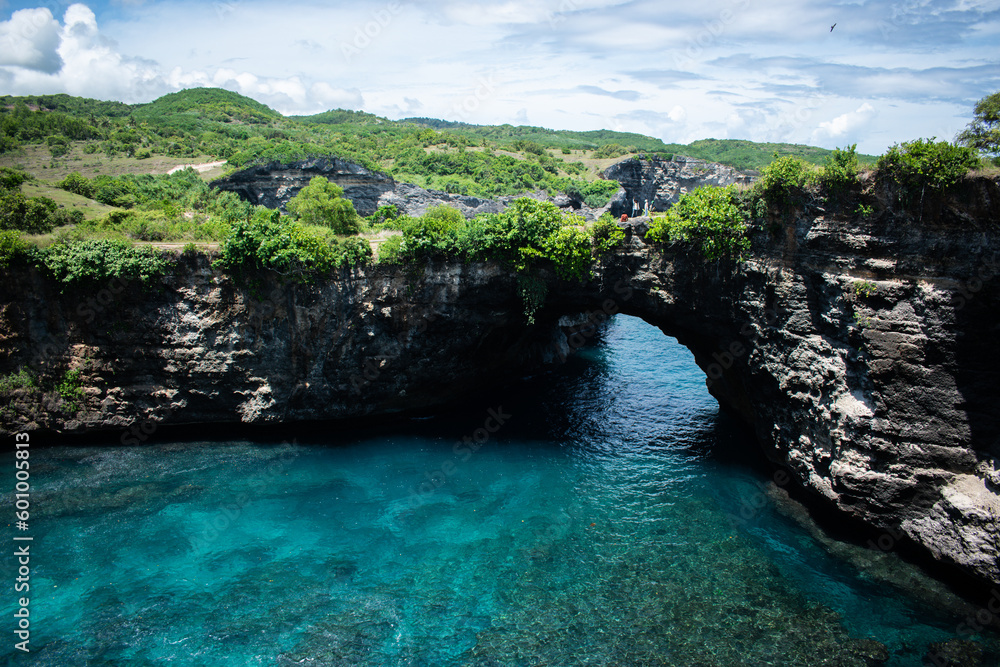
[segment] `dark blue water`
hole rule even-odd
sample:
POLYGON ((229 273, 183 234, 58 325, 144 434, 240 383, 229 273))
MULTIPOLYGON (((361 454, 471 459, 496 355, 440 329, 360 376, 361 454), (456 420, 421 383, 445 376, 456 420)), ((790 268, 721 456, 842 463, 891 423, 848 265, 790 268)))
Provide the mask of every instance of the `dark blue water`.
MULTIPOLYGON (((2 647, 9 665, 104 665, 866 665, 864 658, 885 645, 893 665, 918 665, 931 642, 952 639, 961 620, 962 602, 897 558, 835 542, 794 517, 801 513, 755 465, 757 446, 739 425, 720 414, 687 350, 637 319, 618 317, 596 345, 584 350, 566 365, 506 388, 485 388, 481 397, 433 416, 357 433, 332 424, 328 434, 285 442, 163 442, 143 447, 62 447, 33 450, 32 655, 17 655, 8 631, 2 647)), ((11 619, 13 593, 3 598, 4 618, 11 619)), ((10 558, 3 559, 5 581, 13 581, 10 558)))

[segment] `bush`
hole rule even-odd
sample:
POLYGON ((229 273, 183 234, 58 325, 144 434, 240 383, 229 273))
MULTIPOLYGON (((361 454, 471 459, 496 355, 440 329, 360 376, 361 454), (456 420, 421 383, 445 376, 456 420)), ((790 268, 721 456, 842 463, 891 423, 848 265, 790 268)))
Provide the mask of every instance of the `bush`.
POLYGON ((822 172, 821 181, 831 192, 840 193, 848 191, 858 183, 857 178, 860 168, 856 152, 856 143, 843 150, 836 148, 827 159, 822 172))
POLYGON ((554 204, 527 198, 516 199, 503 213, 482 216, 481 225, 477 225, 475 249, 476 253, 484 258, 497 259, 511 263, 520 270, 526 269, 530 263, 530 257, 537 257, 543 246, 544 240, 563 225, 562 213, 554 204))
POLYGON ((351 201, 342 197, 343 189, 320 175, 312 179, 309 185, 303 188, 286 205, 287 211, 305 224, 327 226, 337 234, 348 235, 357 234, 360 230, 359 218, 351 201))
POLYGON ((0 230, 18 230, 22 227, 27 209, 27 200, 21 192, 17 190, 10 190, 8 191, 0 191, 0 230))
POLYGON ((66 216, 71 214, 58 212, 58 206, 55 201, 46 197, 25 198, 21 192, 11 190, 0 195, 0 230, 16 230, 33 234, 42 234, 50 232, 56 225, 65 224, 66 216))
POLYGON ((567 225, 560 228, 545 238, 540 256, 554 263, 557 275, 564 279, 584 281, 589 277, 589 270, 592 260, 592 238, 583 227, 567 225))
POLYGON ((595 150, 592 155, 593 159, 617 158, 630 152, 629 149, 619 144, 611 143, 600 147, 595 150))
POLYGON ((25 232, 33 234, 44 234, 49 232, 55 227, 54 215, 58 209, 58 205, 54 200, 44 197, 36 197, 28 200, 20 229, 25 232))
POLYGON ((61 181, 56 184, 56 186, 66 191, 88 198, 93 199, 95 192, 95 188, 91 181, 77 172, 73 172, 61 181))
POLYGON ((38 388, 38 383, 37 378, 34 373, 27 369, 22 368, 19 371, 0 378, 0 394, 7 394, 18 389, 34 389, 38 388))
POLYGON ((360 262, 363 256, 371 257, 371 249, 365 241, 363 245, 356 244, 344 249, 339 248, 336 241, 317 231, 305 227, 288 217, 283 217, 276 211, 261 209, 252 218, 235 223, 222 245, 220 259, 215 262, 216 268, 226 271, 243 280, 250 279, 257 273, 269 270, 277 272, 298 282, 307 282, 339 265, 360 262))
POLYGON ((17 231, 0 231, 0 268, 5 268, 27 257, 32 247, 23 240, 17 231))
POLYGON ((0 169, 0 190, 10 190, 18 188, 25 182, 32 180, 32 176, 26 172, 16 169, 4 167, 0 169))
POLYGON ((373 259, 373 251, 368 240, 357 237, 351 237, 342 241, 337 245, 336 256, 336 262, 338 266, 363 266, 371 263, 373 259))
POLYGON ((370 224, 375 225, 385 225, 385 228, 393 228, 392 223, 396 222, 401 216, 401 214, 395 205, 380 206, 370 219, 370 224))
POLYGON ((465 218, 457 209, 444 205, 439 205, 428 210, 424 216, 416 219, 410 219, 403 229, 403 253, 405 257, 418 260, 441 258, 455 254, 459 251, 461 230, 465 227, 465 218))
POLYGON ((665 216, 653 218, 646 238, 662 243, 689 241, 696 243, 707 259, 712 260, 723 258, 741 259, 750 244, 745 216, 740 207, 739 192, 732 186, 722 188, 703 186, 683 195, 665 216))
POLYGON ((761 170, 761 175, 755 186, 761 196, 770 206, 783 206, 790 205, 801 192, 806 182, 807 166, 802 160, 791 156, 777 157, 767 166, 761 170))
POLYGON ((395 264, 402 263, 403 259, 402 247, 403 241, 402 235, 393 235, 380 244, 378 254, 378 263, 395 264))
POLYGON ((879 177, 884 180, 892 181, 901 186, 906 196, 911 197, 929 188, 933 191, 941 191, 954 185, 971 170, 979 167, 981 163, 975 149, 964 146, 957 146, 944 141, 934 143, 933 138, 929 140, 920 139, 895 145, 875 163, 879 177))
POLYGON ((93 239, 70 243, 57 243, 42 252, 42 262, 55 279, 67 285, 96 286, 116 278, 128 281, 136 281, 146 286, 165 273, 171 264, 166 257, 151 247, 135 247, 124 241, 116 240, 93 239))
POLYGON ((595 222, 592 228, 592 233, 594 252, 599 255, 609 252, 620 245, 624 241, 625 235, 624 231, 613 219, 609 214, 605 213, 599 220, 595 222))

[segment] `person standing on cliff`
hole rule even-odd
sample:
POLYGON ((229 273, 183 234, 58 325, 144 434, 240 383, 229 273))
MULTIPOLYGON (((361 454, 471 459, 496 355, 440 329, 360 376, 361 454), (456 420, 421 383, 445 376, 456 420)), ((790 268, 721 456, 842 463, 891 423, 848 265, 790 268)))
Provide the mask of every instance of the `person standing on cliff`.
POLYGON ((632 217, 636 217, 638 215, 639 209, 639 205, 637 199, 633 199, 633 202, 632 217))
POLYGON ((649 201, 648 199, 644 201, 644 215, 649 218, 650 212, 649 205, 649 201))

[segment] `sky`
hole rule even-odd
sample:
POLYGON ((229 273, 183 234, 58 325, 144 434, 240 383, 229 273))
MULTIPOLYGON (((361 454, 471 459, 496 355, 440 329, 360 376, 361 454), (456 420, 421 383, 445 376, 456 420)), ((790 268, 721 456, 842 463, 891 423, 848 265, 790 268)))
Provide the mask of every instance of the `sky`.
POLYGON ((0 94, 23 95, 57 93, 144 103, 170 92, 200 86, 222 87, 247 95, 285 114, 311 114, 334 108, 362 110, 393 119, 418 116, 482 124, 531 124, 557 129, 629 131, 680 143, 709 138, 801 143, 831 148, 857 144, 861 153, 880 154, 895 143, 928 136, 950 140, 971 121, 974 102, 1000 89, 1000 0, 902 0, 897 2, 794 0, 703 0, 676 2, 649 0, 463 0, 314 2, 310 0, 223 0, 214 1, 106 0, 84 2, 0 0, 0 94))

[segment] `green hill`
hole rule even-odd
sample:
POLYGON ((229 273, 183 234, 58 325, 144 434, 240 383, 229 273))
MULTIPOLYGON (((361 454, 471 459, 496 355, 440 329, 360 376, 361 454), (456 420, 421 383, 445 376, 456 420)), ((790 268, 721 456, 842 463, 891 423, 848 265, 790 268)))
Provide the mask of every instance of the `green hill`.
POLYGON ((13 154, 22 146, 37 145, 32 157, 43 157, 48 150, 53 160, 80 159, 81 155, 143 159, 159 156, 184 159, 205 156, 228 160, 232 169, 263 161, 287 161, 322 155, 338 156, 425 187, 481 196, 507 195, 537 189, 585 190, 612 161, 629 155, 690 156, 746 169, 760 169, 776 155, 792 155, 814 164, 822 164, 831 151, 815 147, 787 144, 761 144, 748 141, 707 139, 687 145, 670 144, 642 134, 600 130, 582 132, 514 125, 486 126, 428 118, 410 118, 394 121, 361 111, 337 109, 309 116, 285 117, 261 103, 231 91, 214 88, 196 88, 166 95, 150 103, 131 105, 58 95, 0 98, 0 153, 13 154))
POLYGON ((166 95, 148 104, 135 105, 133 114, 136 118, 154 121, 169 121, 179 115, 193 116, 219 122, 241 122, 255 124, 262 124, 282 119, 281 114, 254 100, 231 91, 215 88, 195 88, 166 95))

